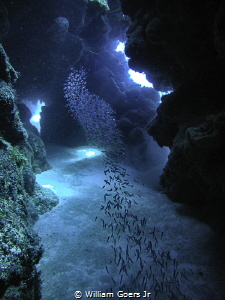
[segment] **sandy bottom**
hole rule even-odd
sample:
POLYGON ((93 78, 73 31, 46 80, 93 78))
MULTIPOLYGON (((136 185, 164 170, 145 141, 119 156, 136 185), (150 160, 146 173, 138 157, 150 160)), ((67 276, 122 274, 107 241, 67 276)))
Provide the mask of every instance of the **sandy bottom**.
POLYGON ((101 298, 126 299, 130 298, 149 299, 161 299, 224 300, 225 296, 224 241, 206 225, 193 217, 192 210, 181 204, 173 203, 159 190, 153 188, 151 182, 156 182, 152 171, 146 172, 138 172, 129 167, 118 165, 110 165, 104 166, 102 154, 94 157, 86 157, 94 150, 83 148, 72 149, 51 145, 47 147, 49 164, 54 168, 37 176, 37 182, 52 189, 60 198, 59 204, 51 211, 39 217, 34 227, 41 239, 44 250, 43 256, 37 267, 41 272, 43 300, 61 300, 95 298, 101 298))

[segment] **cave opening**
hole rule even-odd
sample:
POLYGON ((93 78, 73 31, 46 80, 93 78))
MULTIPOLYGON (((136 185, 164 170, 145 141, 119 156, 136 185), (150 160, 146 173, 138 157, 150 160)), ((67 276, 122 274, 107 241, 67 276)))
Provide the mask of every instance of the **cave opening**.
MULTIPOLYGON (((219 166, 217 158, 223 159, 223 142, 224 117, 222 104, 218 116, 216 105, 210 106, 205 99, 214 97, 214 91, 206 90, 205 84, 212 69, 222 65, 215 60, 205 68, 204 54, 207 58, 214 53, 213 46, 207 47, 212 34, 202 34, 209 26, 200 26, 200 22, 210 22, 207 12, 216 12, 217 6, 210 10, 210 0, 204 11, 204 17, 196 15, 187 3, 178 5, 173 1, 170 9, 164 1, 90 0, 42 0, 38 2, 1 0, 0 13, 2 23, 0 27, 1 47, 0 123, 1 127, 0 144, 0 223, 1 227, 0 266, 0 299, 65 300, 75 298, 115 298, 186 299, 190 300, 215 299, 222 300, 224 296, 224 239, 221 235, 221 220, 218 207, 223 201, 223 165, 219 166), (189 47, 190 40, 201 52, 203 59, 189 47), (215 195, 215 206, 209 201, 211 194, 215 195), (208 176, 210 166, 211 172, 218 171, 215 176, 208 176), (194 25, 187 21, 196 17, 194 25), (202 44, 196 40, 204 37, 202 44)), ((214 26, 219 26, 221 20, 219 11, 214 26)))

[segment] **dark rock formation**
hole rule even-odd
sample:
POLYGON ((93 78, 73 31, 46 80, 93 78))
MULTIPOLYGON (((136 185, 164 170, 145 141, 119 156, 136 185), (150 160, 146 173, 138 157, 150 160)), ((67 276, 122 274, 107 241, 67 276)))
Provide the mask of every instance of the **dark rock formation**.
POLYGON ((2 40, 13 65, 21 74, 21 78, 15 86, 18 96, 17 102, 29 101, 34 103, 41 99, 47 106, 42 108, 41 135, 44 141, 71 146, 81 145, 86 143, 80 127, 71 117, 67 111, 66 102, 63 92, 63 86, 72 67, 79 70, 82 66, 88 71, 87 82, 87 87, 90 92, 97 95, 111 105, 116 112, 118 120, 127 112, 133 109, 143 109, 148 117, 148 121, 154 116, 156 107, 155 102, 160 101, 157 93, 152 89, 143 90, 137 85, 131 83, 128 73, 128 67, 123 54, 115 51, 118 40, 125 41, 125 32, 130 22, 129 18, 122 13, 119 0, 108 0, 109 11, 99 4, 99 1, 68 0, 42 0, 37 3, 25 1, 23 5, 17 0, 12 3, 5 0, 4 4, 7 9, 10 26, 8 35, 2 40))
POLYGON ((34 152, 29 142, 28 134, 20 120, 18 109, 15 104, 15 92, 12 87, 12 83, 18 76, 10 64, 7 56, 1 44, 0 46, 0 150, 0 266, 1 270, 0 275, 0 298, 4 300, 9 299, 27 299, 36 300, 41 299, 39 274, 36 269, 35 264, 37 264, 42 254, 42 250, 38 236, 32 229, 32 227, 39 214, 48 211, 52 206, 57 204, 56 196, 49 193, 35 183, 35 176, 33 172, 34 166, 32 167, 34 152))
POLYGON ((173 89, 173 92, 163 97, 155 118, 148 126, 147 130, 154 138, 160 146, 168 146, 171 150, 168 161, 161 177, 161 183, 166 189, 172 200, 192 204, 199 208, 199 216, 210 224, 215 229, 223 233, 225 232, 225 224, 224 220, 225 210, 225 143, 224 139, 225 133, 225 106, 223 98, 224 90, 225 69, 224 58, 225 54, 224 31, 225 1, 186 1, 182 2, 176 1, 133 1, 121 0, 123 12, 131 17, 132 23, 127 33, 126 53, 130 58, 129 64, 133 69, 146 72, 150 81, 154 84, 155 89, 163 91, 173 89))
POLYGON ((8 12, 4 4, 0 1, 0 18, 1 22, 0 27, 0 40, 2 40, 7 34, 9 29, 8 12))
POLYGON ((46 159, 46 152, 44 144, 36 127, 31 124, 30 121, 31 117, 31 113, 29 109, 26 105, 22 103, 23 104, 18 104, 17 106, 19 110, 20 118, 23 124, 23 125, 27 132, 28 136, 28 142, 30 145, 33 151, 32 163, 33 171, 36 174, 49 170, 51 168, 46 159))

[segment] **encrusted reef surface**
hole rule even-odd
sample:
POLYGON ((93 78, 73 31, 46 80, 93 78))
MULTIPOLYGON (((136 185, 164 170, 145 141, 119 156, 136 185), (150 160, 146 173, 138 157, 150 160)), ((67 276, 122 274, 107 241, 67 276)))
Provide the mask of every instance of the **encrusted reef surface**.
POLYGON ((224 60, 225 54, 224 30, 225 8, 225 1, 166 1, 162 0, 148 1, 121 0, 123 12, 131 17, 132 23, 127 33, 126 53, 130 58, 129 64, 132 69, 146 72, 150 81, 154 84, 155 89, 162 91, 174 90, 173 92, 162 97, 162 101, 157 110, 157 115, 147 127, 148 133, 153 136, 160 146, 168 146, 171 150, 168 160, 161 177, 161 183, 172 200, 198 206, 199 216, 206 221, 216 230, 225 233, 225 137, 225 115, 224 92, 225 68, 224 60))
POLYGON ((41 299, 40 284, 39 274, 36 269, 35 264, 37 264, 42 254, 42 249, 40 245, 38 235, 31 229, 39 214, 46 212, 56 205, 58 201, 57 197, 49 191, 45 192, 45 189, 37 185, 34 174, 35 156, 34 150, 30 144, 27 132, 24 128, 19 116, 19 112, 15 104, 15 92, 12 87, 12 83, 18 78, 18 74, 12 67, 2 45, 0 45, 0 141, 0 299, 6 299, 10 300, 17 299, 41 299))

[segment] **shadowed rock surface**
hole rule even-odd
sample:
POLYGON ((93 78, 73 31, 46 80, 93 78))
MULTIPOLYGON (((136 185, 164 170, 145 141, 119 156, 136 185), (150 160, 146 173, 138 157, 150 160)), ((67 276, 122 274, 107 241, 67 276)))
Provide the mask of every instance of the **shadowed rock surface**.
MULTIPOLYGON (((42 248, 40 244, 40 240, 36 233, 32 230, 32 226, 38 218, 38 213, 41 214, 49 210, 58 203, 58 199, 53 192, 48 192, 37 184, 33 170, 37 168, 38 162, 35 163, 35 158, 34 150, 29 143, 28 135, 20 119, 19 112, 15 103, 15 92, 12 87, 12 83, 18 78, 18 74, 11 65, 2 45, 0 45, 0 127, 0 299, 26 299, 37 300, 41 298, 40 285, 40 275, 35 266, 39 261, 42 254, 42 248)), ((46 158, 43 152, 42 157, 46 164, 46 158)))
POLYGON ((161 91, 173 90, 173 92, 162 97, 162 102, 157 109, 157 115, 147 128, 148 133, 155 139, 160 146, 168 146, 171 150, 168 161, 161 177, 161 183, 172 200, 191 204, 199 207, 199 217, 204 219, 215 229, 223 233, 225 229, 224 215, 225 211, 225 142, 224 138, 225 134, 224 80, 225 76, 224 51, 224 24, 225 6, 224 1, 205 1, 203 5, 202 1, 187 1, 183 2, 175 1, 133 1, 121 0, 123 12, 131 17, 132 23, 127 33, 126 54, 130 57, 129 64, 134 70, 145 71, 150 81, 154 84, 154 88, 161 91))

